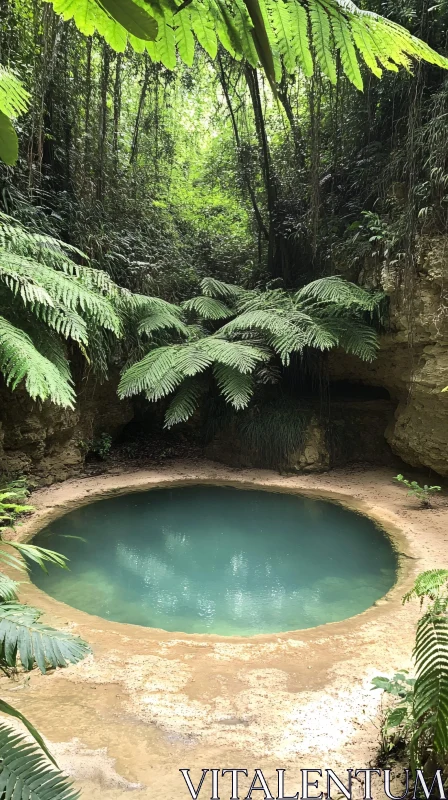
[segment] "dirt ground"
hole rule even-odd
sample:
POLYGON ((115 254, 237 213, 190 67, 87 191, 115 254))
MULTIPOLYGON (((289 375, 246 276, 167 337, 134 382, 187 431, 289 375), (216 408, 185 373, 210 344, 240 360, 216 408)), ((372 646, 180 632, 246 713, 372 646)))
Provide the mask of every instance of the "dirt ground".
MULTIPOLYGON (((402 556, 398 582, 389 594, 369 610, 344 622, 325 625, 308 630, 247 638, 180 634, 106 621, 73 609, 50 598, 31 584, 24 585, 20 598, 45 610, 45 622, 76 632, 89 642, 94 654, 80 664, 42 676, 36 671, 13 682, 1 679, 2 696, 28 716, 46 738, 59 763, 89 800, 115 800, 134 790, 139 798, 190 798, 179 768, 189 768, 196 785, 203 769, 247 768, 250 778, 240 777, 240 797, 245 797, 255 768, 262 769, 273 795, 277 795, 276 769, 286 769, 285 794, 294 794, 300 787, 300 768, 332 768, 343 779, 348 768, 365 768, 376 758, 382 693, 371 690, 370 678, 409 666, 419 608, 417 603, 402 605, 401 598, 417 573, 427 568, 448 566, 448 502, 445 497, 436 498, 434 510, 421 511, 400 486, 392 483, 393 471, 385 469, 339 470, 321 475, 285 476, 262 470, 234 470, 209 462, 179 462, 159 468, 71 480, 36 492, 31 500, 38 510, 20 530, 20 539, 26 538, 57 516, 98 497, 189 481, 221 483, 332 498, 382 521, 402 556)), ((229 775, 220 778, 220 800, 231 797, 229 775)), ((206 776, 200 799, 212 796, 210 774, 206 776)))

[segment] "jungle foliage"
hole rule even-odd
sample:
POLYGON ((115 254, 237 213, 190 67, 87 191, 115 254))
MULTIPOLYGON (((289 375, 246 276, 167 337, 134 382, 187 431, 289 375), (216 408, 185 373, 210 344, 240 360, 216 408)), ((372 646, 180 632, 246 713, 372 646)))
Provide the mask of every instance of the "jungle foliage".
MULTIPOLYGON (((18 674, 18 670, 31 671, 36 666, 44 675, 49 668, 63 667, 81 660, 90 652, 85 642, 78 637, 67 632, 59 631, 38 621, 42 613, 37 609, 20 602, 17 595, 21 584, 9 575, 10 570, 18 571, 21 576, 27 575, 27 561, 33 561, 45 570, 47 562, 66 569, 66 559, 54 551, 4 537, 5 532, 11 533, 21 516, 33 510, 26 502, 29 494, 24 480, 18 480, 5 485, 0 491, 0 562, 8 571, 8 575, 0 571, 0 669, 8 678, 18 674)), ((20 721, 25 727, 33 743, 7 724, 0 723, 0 796, 5 800, 32 798, 38 800, 75 800, 80 794, 72 788, 71 782, 63 776, 40 735, 29 720, 8 703, 0 699, 0 709, 2 713, 20 721)))
MULTIPOLYGON (((165 417, 167 426, 190 417, 203 396, 220 397, 240 414, 240 434, 250 446, 266 440, 266 457, 281 458, 273 409, 282 413, 281 441, 289 445, 301 439, 304 416, 291 422, 291 403, 279 404, 280 393, 266 403, 259 391, 288 377, 323 369, 321 354, 338 347, 367 360, 375 356, 378 328, 387 324, 383 294, 413 289, 418 234, 447 232, 447 85, 445 76, 448 24, 448 6, 419 0, 372 0, 358 8, 348 0, 119 0, 32 0, 4 0, 0 22, 0 170, 0 368, 10 388, 24 387, 36 401, 51 401, 69 408, 75 403, 75 378, 92 370, 103 379, 111 362, 122 369, 121 396, 142 393, 150 401, 171 399, 165 417), (254 393, 256 404, 245 410, 254 393)), ((397 678, 407 709, 398 726, 406 724, 416 761, 446 750, 445 600, 441 587, 426 591, 430 604, 418 631, 416 689, 407 676, 397 678)), ((85 645, 42 626, 35 611, 18 604, 15 584, 5 577, 0 611, 3 669, 60 666, 87 653, 85 645)), ((4 797, 28 797, 26 780, 41 780, 40 796, 61 800, 77 796, 52 767, 44 768, 41 753, 2 727, 0 734, 4 797)), ((9 486, 5 514, 26 499, 9 486)), ((23 555, 57 559, 22 546, 23 555)), ((28 727, 40 747, 44 742, 28 727)))
POLYGON ((417 598, 425 609, 418 623, 414 653, 416 679, 410 677, 406 672, 398 673, 392 680, 380 677, 374 679, 373 685, 398 698, 387 711, 383 728, 383 747, 387 754, 402 749, 409 755, 413 769, 424 768, 445 767, 448 748, 448 569, 433 569, 422 573, 417 577, 413 587, 404 597, 403 603, 417 598))
POLYGON ((280 289, 247 289, 212 278, 205 278, 201 283, 202 294, 185 301, 179 307, 154 299, 150 300, 154 305, 150 315, 141 319, 138 331, 148 336, 150 349, 146 356, 124 372, 118 389, 120 398, 143 393, 148 400, 155 401, 175 393, 165 415, 166 428, 188 419, 195 411, 203 394, 209 389, 208 372, 224 399, 238 411, 247 407, 257 384, 278 383, 282 369, 289 367, 293 353, 303 357, 313 350, 324 351, 338 347, 365 360, 372 360, 376 354, 378 338, 373 327, 364 320, 363 315, 375 312, 383 295, 368 292, 353 284, 336 277, 315 280, 295 293, 280 289))

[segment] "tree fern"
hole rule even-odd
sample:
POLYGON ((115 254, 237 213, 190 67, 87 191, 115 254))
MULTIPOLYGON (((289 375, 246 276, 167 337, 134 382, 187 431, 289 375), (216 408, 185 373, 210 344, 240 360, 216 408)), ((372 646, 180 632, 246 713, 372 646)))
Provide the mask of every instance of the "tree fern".
POLYGON ((411 590, 404 595, 403 600, 404 603, 412 599, 417 598, 422 599, 428 596, 431 600, 435 600, 439 595, 441 589, 447 590, 448 582, 448 570, 439 568, 426 571, 418 575, 411 590))
MULTIPOLYGON (((201 393, 194 378, 203 375, 208 371, 225 400, 238 409, 245 408, 252 396, 257 381, 261 383, 271 379, 280 362, 287 367, 293 354, 311 347, 321 351, 339 346, 366 361, 375 357, 378 344, 377 333, 361 318, 364 312, 374 310, 382 298, 380 294, 372 295, 364 290, 339 278, 319 279, 296 293, 278 289, 263 291, 246 289, 205 277, 201 284, 203 295, 182 303, 184 312, 198 315, 201 326, 189 326, 187 342, 179 343, 177 325, 172 326, 177 342, 159 344, 152 342, 150 351, 124 371, 119 386, 120 398, 144 392, 148 399, 155 401, 176 391, 166 417, 166 426, 171 426, 177 421, 185 421, 196 409, 201 393), (234 316, 213 333, 206 328, 222 317, 234 316)), ((165 337, 169 337, 169 329, 165 325, 165 337)), ((178 311, 173 316, 178 319, 178 311)), ((151 314, 148 318, 151 327, 151 314)))
MULTIPOLYGON (((51 237, 29 231, 10 217, 0 213, 0 368, 9 387, 14 390, 22 383, 32 399, 49 400, 64 407, 73 407, 75 399, 74 390, 63 342, 67 340, 77 343, 83 355, 89 357, 89 348, 108 334, 116 341, 122 336, 124 320, 138 311, 141 319, 145 308, 149 311, 156 307, 177 315, 176 307, 156 301, 142 300, 115 285, 105 273, 93 269, 80 251, 51 237), (81 265, 72 260, 75 256, 86 260, 87 264, 81 265)), ((153 319, 152 323, 157 329, 157 321, 153 319)))

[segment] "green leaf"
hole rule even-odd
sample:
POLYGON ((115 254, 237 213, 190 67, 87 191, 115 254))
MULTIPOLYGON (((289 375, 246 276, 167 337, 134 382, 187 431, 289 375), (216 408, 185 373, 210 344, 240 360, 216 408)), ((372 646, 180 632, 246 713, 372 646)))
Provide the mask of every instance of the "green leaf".
POLYGON ((56 762, 47 748, 43 739, 37 730, 27 718, 16 709, 5 701, 0 698, 0 711, 21 721, 38 744, 50 760, 57 766, 56 762))
POLYGON ((203 3, 194 2, 190 7, 191 21, 193 30, 199 43, 213 60, 217 54, 217 39, 215 29, 213 24, 212 17, 208 14, 208 10, 203 3))
POLYGON ((0 111, 0 159, 9 166, 13 166, 16 162, 18 158, 18 137, 10 120, 3 111, 0 111))
POLYGON ((28 606, 15 603, 0 605, 0 658, 8 667, 16 667, 19 658, 24 670, 32 670, 35 663, 44 675, 48 665, 55 667, 64 667, 69 663, 77 663, 88 655, 90 648, 83 640, 69 633, 56 630, 37 621, 35 615, 40 613, 28 606))
POLYGON ((97 0, 98 4, 115 20, 134 36, 145 41, 153 41, 157 38, 158 30, 158 26, 157 21, 142 8, 131 0, 97 0))
POLYGON ((292 40, 292 45, 296 53, 296 57, 306 76, 311 77, 314 71, 314 66, 309 44, 308 27, 308 16, 305 9, 300 2, 290 2, 290 20, 292 40))
MULTIPOLYGON (((63 775, 58 769, 50 766, 43 755, 41 750, 55 763, 44 744, 40 736, 38 741, 41 751, 33 744, 29 744, 24 737, 5 725, 0 725, 0 792, 3 800, 77 800, 81 794, 73 788, 72 782, 63 775)), ((31 726, 23 717, 22 719, 30 731, 31 726)), ((20 718, 22 715, 14 714, 20 718)))
POLYGON ((433 733, 434 749, 442 755, 448 750, 448 620, 444 614, 436 614, 430 609, 418 622, 414 655, 416 666, 417 678, 414 688, 414 715, 418 723, 423 721, 431 713, 431 729, 433 733))
POLYGON ((188 8, 185 8, 174 15, 174 25, 175 37, 179 55, 186 65, 191 67, 194 59, 195 49, 194 37, 192 31, 190 12, 188 8))
POLYGON ((336 45, 339 50, 342 66, 347 77, 354 86, 362 92, 363 86, 363 82, 354 46, 349 27, 342 16, 332 17, 332 27, 336 45))
POLYGON ((321 6, 319 0, 310 0, 309 5, 309 9, 313 41, 313 45, 315 50, 318 61, 323 73, 327 76, 332 84, 336 85, 336 67, 330 41, 330 21, 325 9, 321 6))

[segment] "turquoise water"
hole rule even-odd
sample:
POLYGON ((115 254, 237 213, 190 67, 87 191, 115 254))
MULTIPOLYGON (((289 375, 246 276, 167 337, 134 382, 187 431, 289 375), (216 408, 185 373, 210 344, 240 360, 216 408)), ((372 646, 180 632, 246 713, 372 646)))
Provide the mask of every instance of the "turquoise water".
POLYGON ((391 588, 396 578, 397 557, 387 536, 369 519, 334 504, 293 495, 202 485, 149 491, 104 500, 79 508, 54 522, 35 537, 34 543, 55 549, 69 557, 70 573, 50 566, 48 574, 33 568, 32 580, 48 594, 79 609, 115 621, 131 623, 173 631, 243 636, 307 628, 326 622, 342 620, 366 609, 391 588))

